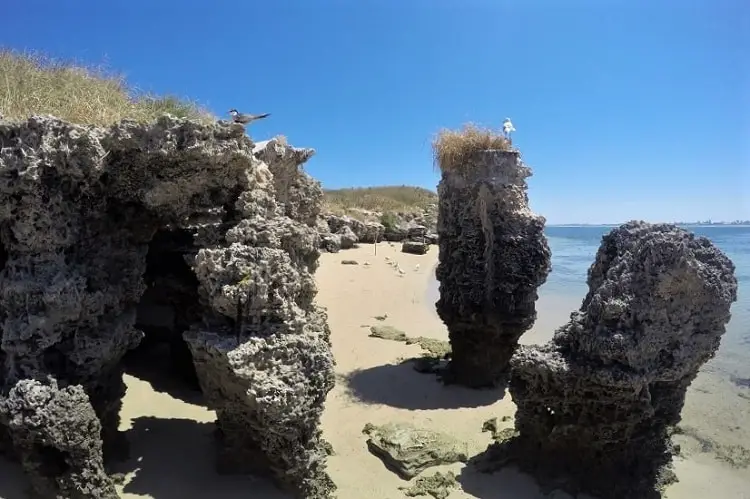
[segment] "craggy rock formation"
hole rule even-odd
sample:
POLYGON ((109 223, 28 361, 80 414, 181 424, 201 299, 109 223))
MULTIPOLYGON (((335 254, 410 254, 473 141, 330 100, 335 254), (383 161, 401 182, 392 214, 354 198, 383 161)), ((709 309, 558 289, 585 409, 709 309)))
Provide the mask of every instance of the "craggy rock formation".
POLYGON ((449 435, 424 429, 417 428, 409 424, 389 423, 379 427, 368 422, 362 431, 368 436, 367 444, 368 450, 383 461, 386 466, 403 478, 408 480, 430 467, 468 461, 468 445, 449 435))
POLYGON ((730 316, 730 306, 738 295, 733 263, 706 238, 698 237, 672 225, 629 222, 606 235, 588 274, 589 291, 579 311, 572 314, 570 322, 558 330, 551 341, 542 347, 521 347, 512 361, 510 392, 517 407, 516 422, 518 436, 490 449, 497 459, 511 460, 548 483, 563 484, 571 492, 586 491, 604 499, 660 497, 659 487, 671 479, 668 465, 671 461, 669 428, 679 422, 687 388, 703 363, 714 356, 730 316))
POLYGON ((429 250, 429 244, 425 242, 413 241, 406 241, 402 243, 402 247, 401 252, 419 255, 425 255, 429 250))
POLYGON ((21 461, 41 497, 116 498, 110 480, 102 473, 103 460, 118 457, 126 449, 117 429, 123 392, 121 357, 140 342, 144 333, 133 325, 161 323, 167 331, 190 327, 185 333, 205 395, 218 416, 222 463, 228 468, 266 472, 301 498, 329 498, 334 487, 324 469, 325 448, 317 428, 323 402, 334 381, 326 314, 312 304, 316 291, 312 274, 317 266, 319 240, 315 225, 320 209, 320 188, 297 168, 313 151, 289 148, 277 141, 255 149, 241 126, 228 123, 202 125, 166 116, 148 125, 126 120, 109 128, 73 125, 50 117, 34 117, 23 123, 0 123, 0 308, 2 335, 0 354, 0 445, 21 461), (138 308, 150 288, 168 277, 181 283, 165 290, 179 297, 138 308), (175 308, 193 308, 194 316, 175 314, 175 308))
POLYGON ((20 380, 10 391, 6 397, 0 399, 0 424, 7 428, 12 438, 13 451, 18 453, 39 497, 75 499, 95 498, 116 498, 117 494, 111 481, 104 471, 100 434, 101 426, 85 392, 78 384, 61 389, 53 379, 47 384, 34 380, 20 380))
POLYGON ((325 225, 323 228, 324 232, 320 234, 325 237, 329 234, 338 235, 342 237, 342 244, 341 249, 347 249, 359 243, 370 243, 380 242, 383 238, 384 228, 382 224, 375 222, 365 222, 346 216, 328 215, 324 215, 325 225), (344 237, 353 241, 350 243, 343 242, 344 237))
POLYGON ((440 284, 440 298, 436 304, 437 312, 448 328, 452 349, 452 357, 445 380, 476 388, 503 385, 507 380, 509 361, 517 346, 519 337, 532 326, 536 319, 535 303, 538 289, 545 281, 550 270, 550 251, 543 231, 545 219, 529 211, 526 179, 532 171, 522 163, 517 151, 488 150, 475 152, 465 165, 441 165, 442 175, 438 188, 439 198, 438 230, 439 238, 439 263, 435 274, 440 284))
POLYGON ((446 473, 437 472, 429 476, 418 477, 410 487, 399 487, 407 497, 427 496, 431 496, 436 499, 447 499, 453 490, 459 486, 454 473, 449 471, 446 473))

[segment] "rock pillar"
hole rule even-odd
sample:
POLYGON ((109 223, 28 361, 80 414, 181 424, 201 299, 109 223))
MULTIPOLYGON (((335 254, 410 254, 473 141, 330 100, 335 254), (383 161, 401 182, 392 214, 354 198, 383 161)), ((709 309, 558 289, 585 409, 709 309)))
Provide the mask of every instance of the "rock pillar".
POLYGON ((528 205, 526 178, 531 175, 531 170, 521 162, 518 151, 483 150, 474 152, 457 165, 441 165, 442 175, 438 188, 439 204, 437 229, 439 237, 439 263, 436 273, 439 284, 440 298, 436 304, 437 312, 449 330, 452 353, 447 380, 471 387, 489 387, 506 384, 510 359, 516 348, 520 336, 532 326, 536 319, 535 303, 538 289, 545 281, 550 270, 550 251, 543 232, 545 219, 531 212, 528 205))

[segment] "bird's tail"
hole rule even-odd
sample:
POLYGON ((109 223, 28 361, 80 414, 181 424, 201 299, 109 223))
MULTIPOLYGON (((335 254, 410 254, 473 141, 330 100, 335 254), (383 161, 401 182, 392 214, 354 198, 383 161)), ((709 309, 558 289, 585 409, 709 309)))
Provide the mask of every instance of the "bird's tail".
POLYGON ((270 116, 271 113, 263 113, 265 114, 261 114, 254 117, 256 119, 262 119, 267 117, 270 116))

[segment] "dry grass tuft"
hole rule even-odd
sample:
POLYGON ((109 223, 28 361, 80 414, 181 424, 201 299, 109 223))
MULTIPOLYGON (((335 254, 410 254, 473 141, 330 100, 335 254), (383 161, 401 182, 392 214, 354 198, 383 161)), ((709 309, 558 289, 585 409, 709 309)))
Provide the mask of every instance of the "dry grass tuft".
POLYGON ((507 151, 512 150, 511 142, 500 131, 482 127, 469 123, 460 130, 441 130, 433 142, 433 151, 434 165, 442 171, 447 171, 459 169, 465 166, 469 158, 476 152, 486 150, 500 150, 507 151))
POLYGON ((0 115, 9 120, 22 121, 32 115, 49 114, 68 121, 81 124, 110 125, 126 118, 142 121, 150 121, 166 113, 206 123, 217 120, 211 113, 192 102, 172 96, 155 96, 138 92, 127 85, 123 76, 109 72, 102 67, 86 67, 58 61, 34 53, 23 53, 0 49, 0 115))
POLYGON ((341 215, 347 214, 356 218, 361 218, 361 210, 384 213, 391 212, 414 213, 420 212, 437 202, 437 194, 427 189, 409 186, 382 186, 378 187, 349 188, 324 191, 326 211, 341 215))

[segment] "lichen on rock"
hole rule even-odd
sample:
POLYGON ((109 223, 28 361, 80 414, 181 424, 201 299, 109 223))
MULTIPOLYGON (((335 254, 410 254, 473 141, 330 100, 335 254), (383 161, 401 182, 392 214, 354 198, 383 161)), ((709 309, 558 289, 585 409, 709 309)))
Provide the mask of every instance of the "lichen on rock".
POLYGON ((442 176, 438 187, 439 199, 438 225, 439 243, 439 263, 436 270, 440 294, 436 307, 439 315, 448 328, 452 349, 448 381, 472 387, 491 387, 506 384, 510 359, 517 347, 520 336, 532 326, 536 319, 537 289, 545 282, 550 270, 550 251, 543 232, 545 219, 529 211, 526 179, 532 171, 521 162, 518 151, 487 150, 477 151, 466 157, 465 164, 442 168, 442 176))
POLYGON ((313 152, 292 148, 276 140, 256 147, 240 126, 222 122, 206 125, 166 116, 147 124, 127 120, 108 128, 75 125, 50 117, 33 117, 22 123, 0 122, 0 307, 3 323, 0 357, 0 404, 3 408, 0 443, 14 448, 1 450, 20 457, 37 490, 48 496, 80 497, 67 491, 79 486, 77 476, 89 476, 97 482, 82 497, 108 497, 110 485, 99 464, 126 452, 118 431, 121 400, 124 393, 121 368, 122 355, 139 344, 144 333, 135 324, 191 325, 187 338, 206 397, 216 409, 225 459, 238 462, 248 453, 232 443, 253 444, 269 475, 302 498, 328 498, 334 487, 324 470, 324 446, 317 427, 325 396, 333 385, 333 362, 325 313, 313 304, 316 290, 312 274, 316 270, 320 243, 316 227, 322 196, 319 185, 298 168, 313 152), (195 315, 154 316, 169 309, 170 301, 139 307, 145 291, 156 284, 144 281, 148 257, 165 239, 176 257, 192 269, 195 289, 175 302, 192 298, 195 315), (14 427, 14 409, 30 394, 45 392, 85 420, 91 410, 101 426, 101 442, 91 445, 93 422, 71 426, 64 443, 48 436, 57 431, 56 412, 48 416, 41 406, 30 404, 26 418, 42 425, 32 431, 26 423, 14 427), (75 454, 64 471, 38 472, 47 456, 67 452, 75 454), (52 448, 45 456, 27 450, 29 438, 52 448), (80 450, 63 448, 76 442, 80 450))
POLYGON ((380 426, 367 423, 362 431, 368 436, 367 445, 371 453, 380 458, 387 467, 396 473, 402 478, 408 480, 414 477, 429 467, 460 462, 466 462, 468 458, 468 447, 466 443, 462 442, 447 434, 415 427, 405 423, 390 423, 380 426))
POLYGON ((452 490, 459 486, 454 473, 449 471, 446 473, 436 472, 434 475, 419 477, 415 480, 414 484, 409 487, 399 487, 407 497, 427 496, 431 496, 436 499, 446 499, 450 494, 452 490))
POLYGON ((715 354, 730 317, 730 307, 737 297, 737 283, 732 262, 708 240, 669 224, 652 225, 634 220, 606 234, 588 274, 589 291, 580 308, 546 345, 521 347, 512 360, 512 374, 509 389, 517 408, 515 421, 518 434, 503 443, 491 446, 485 458, 500 463, 513 462, 545 482, 576 492, 585 491, 605 499, 658 498, 662 487, 675 478, 669 469, 672 455, 670 428, 679 423, 687 389, 701 366, 715 354))

